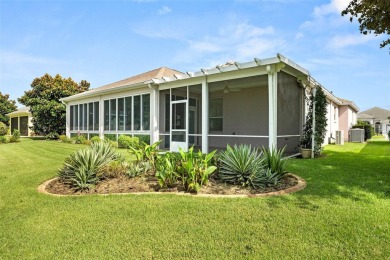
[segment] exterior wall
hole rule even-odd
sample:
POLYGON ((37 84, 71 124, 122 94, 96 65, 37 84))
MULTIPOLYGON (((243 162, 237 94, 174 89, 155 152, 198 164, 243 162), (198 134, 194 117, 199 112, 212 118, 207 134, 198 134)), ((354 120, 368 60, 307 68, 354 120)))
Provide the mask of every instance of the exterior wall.
POLYGON ((348 141, 348 137, 349 131, 353 125, 354 125, 357 123, 357 119, 356 112, 348 106, 340 106, 339 111, 339 130, 343 131, 344 135, 344 141, 348 141))
POLYGON ((329 100, 328 99, 327 110, 327 128, 325 137, 324 141, 324 145, 329 143, 329 141, 334 142, 334 138, 336 137, 335 132, 335 131, 339 130, 339 106, 333 102, 329 100))

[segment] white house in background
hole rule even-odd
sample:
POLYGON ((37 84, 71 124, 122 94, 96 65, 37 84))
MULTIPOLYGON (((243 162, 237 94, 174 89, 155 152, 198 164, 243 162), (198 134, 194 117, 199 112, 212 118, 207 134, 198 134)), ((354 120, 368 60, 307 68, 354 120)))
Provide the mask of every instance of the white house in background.
POLYGON ((369 123, 374 127, 376 133, 378 134, 382 134, 386 136, 387 136, 387 134, 390 130, 390 110, 383 109, 378 107, 373 107, 373 108, 363 111, 357 115, 358 119, 369 123))
MULTIPOLYGON (((110 84, 62 99, 67 108, 66 131, 68 136, 84 134, 90 138, 97 135, 101 137, 106 136, 114 139, 123 134, 149 137, 151 142, 162 140, 160 148, 176 151, 180 148, 186 149, 190 146, 195 146, 205 152, 215 149, 224 149, 227 144, 231 145, 245 143, 253 146, 286 147, 286 151, 291 154, 299 152, 298 147, 307 109, 304 96, 310 94, 312 88, 319 85, 306 70, 279 53, 276 57, 261 60, 256 58, 251 61, 243 63, 231 62, 208 69, 184 73, 164 67, 147 72, 110 84)), ((333 94, 326 91, 329 101, 342 103, 333 94)))
POLYGON ((32 127, 31 120, 32 116, 31 115, 30 108, 28 107, 23 107, 13 112, 6 114, 10 119, 10 125, 11 135, 15 129, 19 130, 21 136, 30 136, 32 132, 31 133, 30 127, 32 127))

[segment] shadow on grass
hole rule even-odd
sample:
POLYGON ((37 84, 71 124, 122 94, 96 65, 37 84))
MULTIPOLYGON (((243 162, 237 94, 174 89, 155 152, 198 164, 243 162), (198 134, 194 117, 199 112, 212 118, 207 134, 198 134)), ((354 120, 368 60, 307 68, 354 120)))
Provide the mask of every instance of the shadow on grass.
MULTIPOLYGON (((337 198, 346 199, 358 202, 367 203, 371 203, 380 198, 390 199, 390 142, 370 142, 366 144, 347 144, 344 146, 331 146, 327 147, 322 158, 311 160, 293 159, 290 165, 290 171, 302 177, 307 181, 307 188, 294 194, 294 198, 299 199, 295 202, 301 207, 310 210, 315 210, 319 207, 312 198, 328 199, 331 204, 338 204, 337 198)), ((291 198, 282 196, 276 200, 269 201, 271 207, 278 207, 278 204, 291 200, 291 198)))

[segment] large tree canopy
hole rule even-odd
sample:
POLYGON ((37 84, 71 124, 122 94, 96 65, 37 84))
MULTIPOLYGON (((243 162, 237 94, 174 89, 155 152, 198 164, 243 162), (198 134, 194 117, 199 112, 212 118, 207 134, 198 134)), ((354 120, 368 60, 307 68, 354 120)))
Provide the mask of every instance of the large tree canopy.
MULTIPOLYGON (((362 34, 374 33, 375 35, 386 34, 390 35, 390 0, 352 0, 346 9, 341 12, 342 16, 350 14, 350 21, 352 22, 355 17, 360 24, 359 29, 362 34)), ((381 49, 387 45, 390 44, 390 38, 383 41, 380 45, 381 49)))
POLYGON ((64 79, 58 73, 54 78, 46 73, 44 76, 34 79, 31 85, 32 89, 24 92, 26 93, 17 101, 27 106, 30 106, 30 110, 32 114, 32 123, 33 125, 32 130, 37 133, 46 135, 52 132, 55 132, 61 134, 65 133, 66 127, 66 110, 65 105, 60 102, 59 99, 72 95, 83 92, 89 89, 90 83, 84 80, 82 80, 79 84, 75 82, 70 78, 64 79))
POLYGON ((8 94, 2 94, 0 91, 0 122, 2 122, 8 126, 9 124, 9 118, 5 115, 16 110, 17 108, 15 104, 16 103, 14 100, 10 100, 8 94))

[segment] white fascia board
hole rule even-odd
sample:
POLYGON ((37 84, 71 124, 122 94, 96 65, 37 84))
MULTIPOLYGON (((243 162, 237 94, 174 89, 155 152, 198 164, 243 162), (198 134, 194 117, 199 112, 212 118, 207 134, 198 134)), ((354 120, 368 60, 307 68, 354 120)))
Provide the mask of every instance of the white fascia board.
POLYGON ((78 94, 64 98, 60 99, 61 103, 62 101, 66 103, 70 101, 72 101, 79 100, 102 95, 109 93, 113 93, 120 92, 127 89, 136 89, 146 87, 148 86, 148 84, 142 83, 136 83, 138 84, 127 85, 106 89, 105 90, 89 92, 89 91, 78 94))

